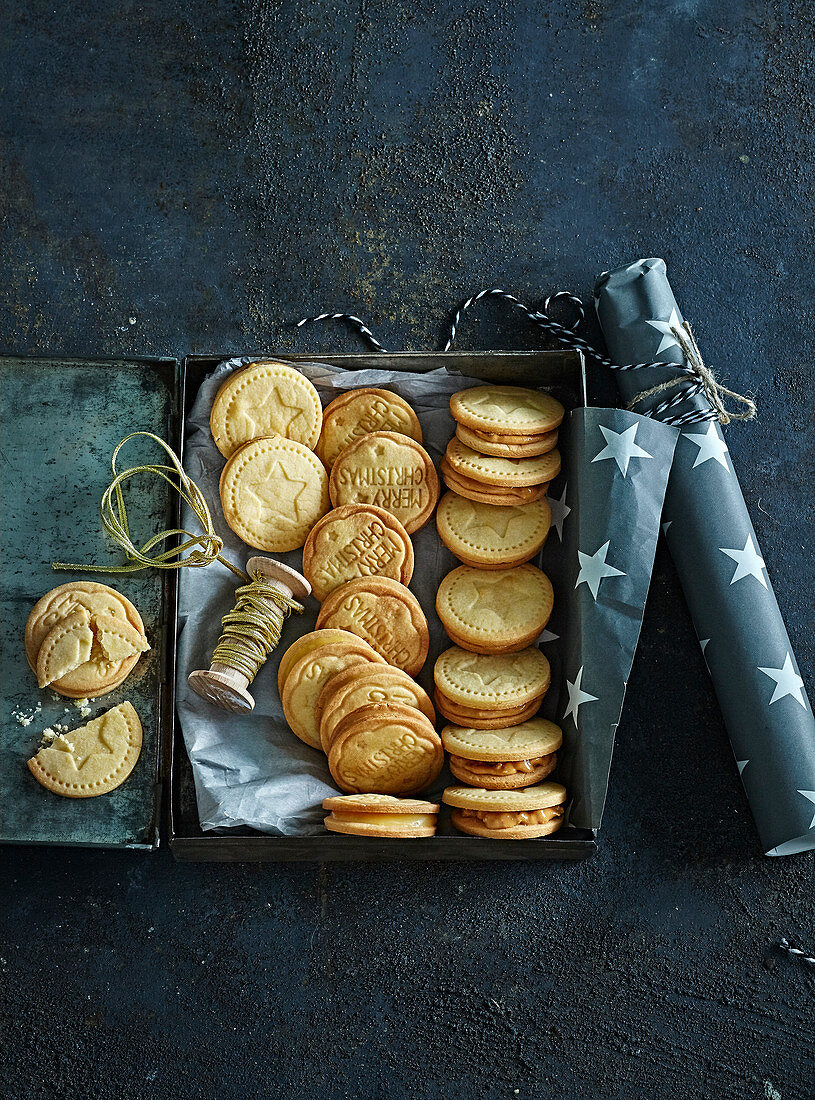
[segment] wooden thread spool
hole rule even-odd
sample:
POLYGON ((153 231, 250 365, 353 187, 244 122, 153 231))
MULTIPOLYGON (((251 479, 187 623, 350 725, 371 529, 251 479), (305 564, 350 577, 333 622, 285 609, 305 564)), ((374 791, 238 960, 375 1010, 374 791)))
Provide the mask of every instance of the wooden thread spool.
MULTIPOLYGON (((254 710, 255 702, 248 690, 250 679, 243 673, 221 662, 213 661, 208 670, 193 671, 188 678, 189 685, 201 697, 225 709, 235 712, 245 712, 254 710)), ((287 598, 299 601, 311 594, 311 587, 306 579, 295 570, 273 559, 257 556, 247 562, 247 573, 264 581, 287 598)), ((272 616, 281 628, 285 617, 281 608, 267 598, 266 602, 272 616)))

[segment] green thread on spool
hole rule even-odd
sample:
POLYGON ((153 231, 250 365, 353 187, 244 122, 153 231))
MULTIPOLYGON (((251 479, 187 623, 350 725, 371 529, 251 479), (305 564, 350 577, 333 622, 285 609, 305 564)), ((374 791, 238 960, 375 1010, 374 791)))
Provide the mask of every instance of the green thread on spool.
POLYGON ((222 664, 243 674, 251 683, 270 653, 279 643, 283 622, 292 612, 303 613, 303 606, 263 579, 260 573, 255 573, 250 583, 236 589, 236 606, 221 619, 223 630, 213 653, 212 662, 222 664), (276 608, 281 614, 275 614, 276 608))
POLYGON ((118 566, 77 563, 53 562, 51 569, 103 573, 129 574, 148 568, 169 569, 205 567, 217 560, 242 581, 249 581, 247 575, 222 556, 223 540, 217 535, 207 503, 198 486, 184 471, 179 458, 166 442, 151 432, 137 431, 124 438, 114 450, 111 461, 113 479, 103 495, 100 505, 100 513, 103 529, 124 551, 131 564, 118 566), (159 532, 140 547, 135 546, 131 536, 122 487, 130 478, 145 473, 160 477, 169 484, 195 514, 204 532, 197 535, 180 527, 159 532), (142 464, 117 472, 116 462, 118 454, 125 444, 138 436, 143 436, 160 445, 168 456, 172 465, 142 464), (152 550, 179 536, 186 536, 186 541, 150 556, 152 550))

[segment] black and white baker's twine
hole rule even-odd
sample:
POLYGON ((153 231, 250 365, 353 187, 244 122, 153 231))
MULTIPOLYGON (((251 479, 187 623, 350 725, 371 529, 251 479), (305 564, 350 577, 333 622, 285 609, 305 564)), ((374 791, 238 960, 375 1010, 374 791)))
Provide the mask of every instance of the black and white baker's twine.
POLYGON ((791 957, 811 967, 815 968, 815 957, 809 955, 804 951, 790 944, 786 937, 782 937, 777 942, 777 946, 791 957))
MULTIPOLYGON (((569 349, 581 351, 597 362, 615 371, 630 371, 658 367, 673 366, 680 372, 680 376, 660 385, 636 394, 627 407, 631 409, 647 397, 679 385, 679 392, 653 406, 646 414, 678 427, 688 424, 715 420, 725 424, 733 420, 753 419, 757 408, 752 400, 724 387, 704 364, 689 325, 685 322, 672 330, 684 354, 685 362, 681 364, 658 361, 623 365, 614 363, 576 333, 584 318, 584 307, 579 298, 566 291, 557 292, 546 299, 541 311, 531 309, 512 294, 499 288, 488 288, 470 297, 456 310, 443 351, 451 350, 463 315, 478 302, 487 297, 498 297, 522 312, 526 318, 569 349), (549 310, 556 302, 567 303, 577 312, 571 327, 550 318, 549 310), (700 394, 705 393, 710 408, 674 414, 670 411, 700 394), (724 406, 725 396, 734 399, 746 408, 742 413, 724 406)), ((378 352, 385 353, 385 349, 361 319, 351 314, 327 312, 303 318, 297 322, 298 329, 308 323, 329 320, 347 322, 378 352)))

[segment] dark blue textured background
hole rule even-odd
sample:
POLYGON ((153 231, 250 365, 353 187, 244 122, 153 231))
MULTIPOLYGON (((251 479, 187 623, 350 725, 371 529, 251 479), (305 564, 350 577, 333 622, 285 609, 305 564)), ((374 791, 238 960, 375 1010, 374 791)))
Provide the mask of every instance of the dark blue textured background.
MULTIPOLYGON (((534 300, 562 286, 587 296, 598 271, 639 255, 664 255, 676 295, 712 365, 761 404, 757 423, 729 429, 728 440, 807 685, 812 692, 813 339, 812 335, 813 11, 806 1, 596 0, 573 4, 405 2, 63 2, 6 0, 3 16, 2 207, 7 229, 0 283, 0 346, 9 353, 122 354, 352 346, 338 330, 294 334, 289 322, 323 306, 358 309, 392 349, 437 347, 447 309, 468 292, 494 282, 534 300)), ((763 859, 669 558, 661 547, 618 743, 599 855, 584 865, 175 866, 168 855, 7 850, 4 854, 2 1078, 10 1097, 160 1097, 617 1098, 673 1096, 791 1099, 815 1096, 811 974, 770 950, 780 933, 815 946, 812 855, 781 861, 763 859)), ((540 346, 494 303, 462 329, 462 347, 540 346)))

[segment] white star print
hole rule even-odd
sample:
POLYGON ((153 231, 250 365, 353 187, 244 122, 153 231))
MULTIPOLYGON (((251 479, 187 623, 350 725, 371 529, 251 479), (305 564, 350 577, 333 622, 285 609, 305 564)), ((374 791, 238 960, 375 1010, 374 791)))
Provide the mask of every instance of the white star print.
POLYGON ((673 521, 666 521, 662 526, 663 534, 666 535, 668 530, 672 524, 673 521))
POLYGON ((795 698, 798 703, 806 709, 806 704, 802 693, 803 685, 803 679, 795 672, 792 662, 791 654, 787 652, 782 668, 762 667, 758 666, 758 670, 765 674, 777 683, 768 705, 770 705, 788 696, 795 698))
POLYGON ((570 715, 572 715, 576 727, 578 723, 578 713, 581 705, 590 701, 597 701, 597 697, 583 691, 581 686, 584 667, 582 665, 573 683, 567 680, 567 687, 569 698, 568 706, 563 716, 564 720, 570 715))
POLYGON ((684 438, 692 442, 700 449, 693 464, 693 469, 713 458, 727 470, 728 466, 725 456, 728 452, 726 444, 715 422, 710 422, 706 433, 685 433, 684 438))
POLYGON ((751 576, 757 579, 766 590, 767 581, 762 571, 766 568, 764 559, 759 555, 750 534, 748 536, 743 550, 723 548, 718 549, 738 564, 730 581, 731 585, 744 578, 751 576))
POLYGON ((706 638, 707 639, 700 639, 699 642, 703 655, 705 654, 706 647, 709 643, 710 639, 706 638))
POLYGON ((664 351, 673 346, 682 347, 672 330, 681 328, 681 322, 676 309, 672 309, 669 319, 665 320, 655 319, 646 321, 647 324, 663 335, 660 342, 654 356, 659 356, 664 351))
POLYGON ((559 639, 559 636, 548 630, 544 630, 540 636, 539 642, 543 643, 555 641, 559 639))
POLYGON ((627 576, 624 572, 606 563, 606 558, 610 543, 609 540, 591 556, 578 550, 579 572, 575 587, 576 588, 582 583, 586 583, 596 602, 601 582, 604 578, 618 576, 627 576))
POLYGON ((567 484, 564 484, 562 495, 559 500, 553 497, 547 497, 551 513, 551 526, 554 527, 561 542, 563 541, 563 523, 572 510, 565 502, 566 500, 567 484))
POLYGON ((634 458, 649 459, 654 457, 634 442, 639 425, 635 424, 621 433, 617 433, 601 425, 599 427, 606 441, 606 446, 591 461, 595 462, 608 459, 615 459, 622 476, 626 477, 630 459, 634 458))
POLYGON ((745 768, 749 762, 749 759, 746 760, 736 761, 740 776, 741 776, 745 768))
MULTIPOLYGON (((815 791, 807 790, 798 790, 797 793, 803 796, 815 805, 815 791)), ((815 827, 815 817, 814 815, 809 827, 811 829, 815 827)))

